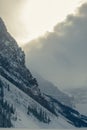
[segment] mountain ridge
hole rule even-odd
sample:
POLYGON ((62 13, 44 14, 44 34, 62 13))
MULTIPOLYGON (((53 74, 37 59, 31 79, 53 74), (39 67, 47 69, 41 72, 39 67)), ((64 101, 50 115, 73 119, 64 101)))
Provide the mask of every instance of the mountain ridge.
MULTIPOLYGON (((31 73, 27 68, 25 64, 25 55, 21 48, 17 45, 17 43, 14 39, 8 32, 2 19, 0 19, 0 78, 3 85, 2 86, 4 90, 5 94, 4 95, 5 100, 6 100, 6 98, 10 105, 13 101, 14 106, 16 102, 16 108, 21 110, 21 106, 25 109, 28 116, 33 115, 31 116, 37 118, 38 121, 48 124, 53 121, 53 119, 51 115, 48 113, 50 113, 56 118, 61 118, 63 122, 64 121, 69 123, 67 126, 71 124, 72 126, 79 127, 87 127, 87 122, 86 117, 82 115, 77 111, 71 108, 66 105, 64 105, 60 102, 54 98, 41 92, 39 86, 38 88, 38 83, 36 79, 36 78, 33 77, 31 73)), ((15 121, 16 122, 18 121, 17 117, 15 117, 16 118, 15 121)), ((13 118, 11 115, 13 116, 12 113, 9 118, 13 118)), ((15 116, 16 112, 15 110, 14 117, 15 116)), ((23 119, 19 119, 20 121, 23 119)), ((57 120, 58 122, 60 121, 58 120, 57 120)))

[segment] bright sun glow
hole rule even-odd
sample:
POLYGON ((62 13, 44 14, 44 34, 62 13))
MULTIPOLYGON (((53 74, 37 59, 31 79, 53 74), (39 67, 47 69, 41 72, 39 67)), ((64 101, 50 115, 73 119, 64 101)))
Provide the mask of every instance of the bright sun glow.
POLYGON ((22 23, 22 24, 25 28, 25 37, 21 38, 19 38, 18 36, 17 41, 19 41, 19 43, 24 43, 33 39, 39 36, 44 34, 47 31, 52 31, 54 25, 58 23, 59 22, 60 22, 65 19, 65 18, 69 13, 73 13, 75 9, 81 2, 81 0, 64 0, 66 1, 62 0, 25 0, 25 2, 21 8, 20 19, 20 20, 22 23))

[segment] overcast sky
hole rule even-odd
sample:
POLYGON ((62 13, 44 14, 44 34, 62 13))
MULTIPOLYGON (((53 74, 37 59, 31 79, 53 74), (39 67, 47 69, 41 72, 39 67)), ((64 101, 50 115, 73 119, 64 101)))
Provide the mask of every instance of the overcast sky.
POLYGON ((57 24, 54 28, 54 30, 51 34, 49 31, 46 35, 35 40, 28 44, 26 48, 27 62, 29 68, 34 70, 41 74, 45 78, 49 80, 58 86, 63 88, 70 87, 78 87, 87 86, 87 4, 83 4, 78 10, 77 14, 75 15, 68 15, 65 21, 57 24))
POLYGON ((80 4, 86 0, 0 0, 0 15, 3 19, 4 20, 9 32, 13 35, 13 37, 17 40, 19 44, 21 44, 31 40, 32 39, 37 37, 40 35, 41 35, 46 31, 52 30, 54 25, 58 23, 60 21, 64 19, 68 13, 73 12, 76 7, 80 4))

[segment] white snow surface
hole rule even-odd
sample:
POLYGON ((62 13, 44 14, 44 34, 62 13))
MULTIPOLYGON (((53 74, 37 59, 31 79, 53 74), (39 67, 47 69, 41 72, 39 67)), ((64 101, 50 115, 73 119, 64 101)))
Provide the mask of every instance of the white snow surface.
POLYGON ((4 99, 8 101, 9 104, 13 104, 13 106, 14 106, 16 110, 16 114, 13 116, 17 115, 17 119, 15 122, 12 117, 12 119, 13 127, 16 128, 20 128, 39 129, 46 128, 44 129, 48 128, 50 129, 54 128, 52 129, 56 128, 54 129, 59 128, 73 128, 75 127, 70 124, 64 119, 62 118, 64 117, 60 116, 58 118, 56 117, 46 109, 30 97, 14 85, 4 78, 5 77, 0 76, 0 78, 6 85, 7 83, 7 87, 9 84, 10 90, 9 92, 5 84, 4 89, 4 99), (42 108, 51 119, 51 122, 48 124, 44 124, 46 123, 41 122, 31 114, 29 115, 27 115, 27 111, 28 105, 35 107, 38 107, 38 111, 40 107, 41 108, 42 108))

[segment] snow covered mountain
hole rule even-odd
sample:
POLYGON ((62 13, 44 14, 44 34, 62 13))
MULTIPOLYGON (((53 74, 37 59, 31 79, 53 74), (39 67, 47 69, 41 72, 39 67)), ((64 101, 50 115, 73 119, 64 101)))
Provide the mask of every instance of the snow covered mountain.
POLYGON ((36 78, 33 77, 30 71, 26 68, 25 61, 25 55, 21 48, 19 48, 16 42, 8 32, 2 19, 0 17, 0 90, 1 88, 0 98, 2 103, 0 103, 0 112, 1 110, 0 117, 0 127, 14 127, 21 128, 19 127, 28 128, 66 128, 83 127, 87 127, 87 117, 83 115, 82 115, 76 110, 64 104, 63 104, 52 96, 42 92, 38 86, 38 82, 37 82, 36 78))

